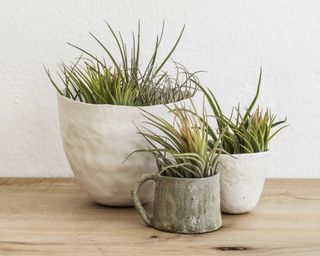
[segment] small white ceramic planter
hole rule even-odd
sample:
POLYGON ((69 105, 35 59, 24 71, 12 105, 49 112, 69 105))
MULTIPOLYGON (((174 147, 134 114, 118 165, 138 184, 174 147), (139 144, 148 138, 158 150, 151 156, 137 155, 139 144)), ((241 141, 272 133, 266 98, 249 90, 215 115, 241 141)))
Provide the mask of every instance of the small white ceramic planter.
MULTIPOLYGON (((137 134, 137 129, 145 119, 142 115, 140 109, 136 107, 111 105, 105 104, 88 104, 74 101, 58 94, 58 102, 61 133, 65 152, 74 174, 81 186, 89 195, 93 200, 101 204, 113 206, 129 206, 133 205, 131 194, 131 189, 138 178, 147 173, 154 173, 157 171, 155 161, 149 154, 145 153, 133 154, 125 163, 124 161, 129 154, 140 148, 146 148, 147 144, 143 137, 137 134)), ((145 110, 166 119, 170 119, 170 115, 167 108, 163 105, 157 105, 153 106, 141 107, 145 110)), ((152 199, 154 191, 154 187, 153 183, 146 183, 140 190, 140 199, 144 203, 152 199)), ((190 98, 179 102, 188 106, 190 103, 190 98)))
POLYGON ((236 154, 232 156, 226 155, 222 155, 218 158, 222 165, 219 165, 221 194, 221 209, 223 213, 240 214, 248 212, 255 208, 259 200, 263 190, 268 165, 267 161, 269 152, 259 152, 261 153, 236 154))

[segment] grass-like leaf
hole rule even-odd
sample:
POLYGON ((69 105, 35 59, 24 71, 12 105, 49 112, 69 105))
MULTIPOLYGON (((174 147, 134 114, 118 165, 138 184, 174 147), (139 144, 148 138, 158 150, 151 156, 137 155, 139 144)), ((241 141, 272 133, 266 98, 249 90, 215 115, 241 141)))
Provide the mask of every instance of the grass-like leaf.
POLYGON ((223 113, 219 104, 213 92, 209 89, 207 89, 198 84, 198 85, 205 95, 213 113, 213 117, 216 121, 218 129, 216 131, 213 127, 208 129, 210 137, 209 142, 209 146, 217 141, 217 134, 225 133, 224 134, 221 139, 221 148, 231 154, 250 153, 268 151, 269 141, 282 130, 287 127, 286 122, 286 117, 284 120, 276 121, 276 116, 272 114, 269 110, 263 111, 258 107, 254 110, 259 95, 262 77, 262 71, 261 68, 257 87, 255 95, 248 107, 244 109, 244 113, 241 112, 240 105, 234 107, 230 116, 229 117, 223 113), (270 132, 277 127, 276 132, 270 132))
POLYGON ((185 27, 181 31, 172 48, 158 64, 158 58, 161 42, 164 32, 164 24, 163 24, 160 35, 157 36, 154 48, 152 53, 144 69, 141 60, 141 30, 139 21, 138 26, 137 35, 132 31, 132 46, 131 51, 127 51, 127 44, 124 40, 120 32, 116 33, 111 26, 107 23, 107 29, 112 36, 119 51, 119 60, 99 38, 92 33, 90 35, 104 51, 106 55, 105 58, 99 58, 94 54, 78 46, 69 43, 69 45, 80 51, 82 55, 75 64, 67 65, 62 62, 58 75, 62 83, 62 87, 53 79, 48 69, 45 69, 50 81, 59 94, 71 99, 93 104, 106 104, 136 106, 146 106, 171 103, 192 97, 197 90, 195 81, 197 81, 196 72, 192 73, 187 70, 184 66, 176 62, 173 62, 176 68, 176 75, 169 75, 168 71, 162 70, 168 61, 177 47, 182 37, 185 27), (107 65, 105 59, 109 59, 111 66, 107 65))
MULTIPOLYGON (((217 146, 221 143, 216 143, 208 151, 208 140, 209 138, 207 117, 205 113, 199 114, 193 104, 191 109, 187 109, 183 106, 177 106, 176 103, 174 108, 167 108, 174 117, 174 121, 170 123, 161 118, 143 110, 143 114, 148 121, 145 122, 142 129, 139 129, 139 133, 146 139, 150 146, 145 149, 140 149, 134 152, 147 152, 153 155, 156 160, 160 174, 166 176, 185 178, 196 178, 207 177, 215 175, 217 171, 218 157, 222 151, 217 146)), ((221 136, 217 137, 220 141, 221 136)))

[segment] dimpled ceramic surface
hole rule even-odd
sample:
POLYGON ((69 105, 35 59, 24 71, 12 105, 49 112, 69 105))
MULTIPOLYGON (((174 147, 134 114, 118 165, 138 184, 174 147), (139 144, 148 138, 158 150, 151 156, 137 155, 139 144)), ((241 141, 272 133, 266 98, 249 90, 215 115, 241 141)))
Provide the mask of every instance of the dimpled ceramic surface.
MULTIPOLYGON (((104 105, 87 104, 74 101, 62 96, 58 95, 58 100, 60 125, 64 148, 67 157, 74 174, 81 186, 89 195, 93 200, 101 204, 113 206, 132 206, 131 190, 133 185, 140 176, 147 173, 153 173, 157 171, 154 159, 149 155, 145 153, 134 154, 124 162, 127 156, 135 150, 146 147, 146 142, 142 136, 138 135, 136 125, 140 126, 144 119, 139 108, 135 107, 121 106, 104 104, 104 105)), ((147 183, 140 189, 140 197, 142 202, 146 202, 153 198, 153 183, 147 183)), ((162 105, 141 108, 166 119, 170 117, 167 108, 162 105)), ((185 100, 180 102, 186 105, 190 103, 190 100, 185 100)))
POLYGON ((234 157, 226 155, 221 155, 219 158, 222 165, 219 165, 221 196, 221 209, 223 213, 240 214, 250 211, 256 207, 262 192, 268 165, 267 161, 269 153, 267 152, 261 152, 263 153, 241 154, 233 155, 234 157))

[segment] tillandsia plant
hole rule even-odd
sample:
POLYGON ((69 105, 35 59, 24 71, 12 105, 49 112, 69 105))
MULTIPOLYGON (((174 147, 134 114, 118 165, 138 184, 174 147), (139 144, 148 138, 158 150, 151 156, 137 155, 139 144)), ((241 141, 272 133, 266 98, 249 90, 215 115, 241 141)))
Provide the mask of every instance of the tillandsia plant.
POLYGON ((163 70, 164 66, 171 57, 181 39, 185 28, 184 26, 172 48, 166 55, 163 60, 158 63, 159 50, 164 31, 164 23, 160 34, 156 37, 154 49, 149 60, 144 68, 141 62, 141 40, 140 23, 139 21, 137 33, 132 32, 132 47, 130 53, 127 49, 127 45, 124 41, 120 32, 116 33, 108 23, 107 25, 108 29, 114 39, 119 51, 120 60, 117 60, 115 56, 111 52, 94 34, 90 33, 93 38, 105 52, 106 56, 111 62, 111 66, 107 65, 105 58, 100 59, 90 52, 75 45, 69 43, 69 45, 79 50, 82 54, 75 63, 68 65, 63 63, 59 65, 60 71, 58 74, 62 83, 61 89, 57 82, 53 79, 48 69, 45 69, 49 79, 60 95, 82 102, 94 104, 106 104, 136 106, 145 106, 175 102, 187 98, 191 97, 195 94, 196 90, 197 72, 191 73, 181 64, 173 61, 175 66, 176 74, 172 76, 169 72, 163 70))
POLYGON ((209 138, 207 117, 205 113, 198 114, 191 100, 192 106, 192 111, 182 106, 176 106, 168 110, 174 115, 174 122, 170 123, 162 118, 144 111, 144 115, 147 120, 142 128, 146 131, 138 131, 149 143, 150 148, 138 150, 134 152, 149 152, 155 157, 160 175, 173 177, 186 178, 200 178, 213 176, 217 173, 218 159, 221 151, 218 147, 221 136, 218 137, 214 145, 208 151, 208 140, 209 138))
POLYGON ((286 121, 286 117, 284 120, 276 121, 276 116, 270 112, 270 110, 263 111, 258 107, 253 111, 259 95, 262 75, 262 69, 260 69, 260 73, 256 93, 248 108, 244 108, 244 113, 241 112, 240 105, 234 107, 230 116, 226 116, 222 111, 220 106, 216 98, 210 89, 206 89, 200 85, 199 86, 204 93, 210 105, 217 124, 217 130, 209 126, 208 130, 210 137, 209 147, 215 144, 218 140, 222 141, 220 147, 231 154, 251 153, 268 151, 268 147, 270 140, 288 125, 285 125, 286 121), (218 138, 217 134, 221 133, 223 132, 224 136, 218 138))

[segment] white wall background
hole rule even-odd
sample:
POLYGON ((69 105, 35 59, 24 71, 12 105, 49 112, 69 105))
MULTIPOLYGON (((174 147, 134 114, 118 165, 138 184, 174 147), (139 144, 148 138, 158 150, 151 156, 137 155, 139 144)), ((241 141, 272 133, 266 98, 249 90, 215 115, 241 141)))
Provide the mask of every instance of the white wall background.
POLYGON ((0 159, 0 176, 67 176, 72 175, 63 151, 59 131, 55 92, 49 83, 42 66, 43 62, 54 71, 57 63, 62 60, 69 62, 79 53, 65 44, 71 42, 101 54, 100 48, 89 38, 88 31, 92 32, 109 42, 111 38, 106 32, 103 20, 107 21, 127 35, 136 27, 138 19, 141 19, 145 47, 150 50, 156 33, 160 30, 162 21, 166 20, 166 29, 164 47, 169 47, 175 39, 184 23, 188 25, 182 41, 173 58, 183 63, 191 70, 205 70, 209 72, 201 75, 202 82, 214 90, 227 110, 238 101, 248 102, 254 94, 260 65, 264 70, 262 94, 259 102, 261 106, 268 106, 281 117, 287 116, 291 126, 270 144, 273 159, 269 177, 320 177, 320 135, 319 131, 320 121, 320 1, 302 0, 221 1, 163 0, 159 1, 141 0, 99 0, 46 1, 40 0, 1 0, 0 5, 0 159))

